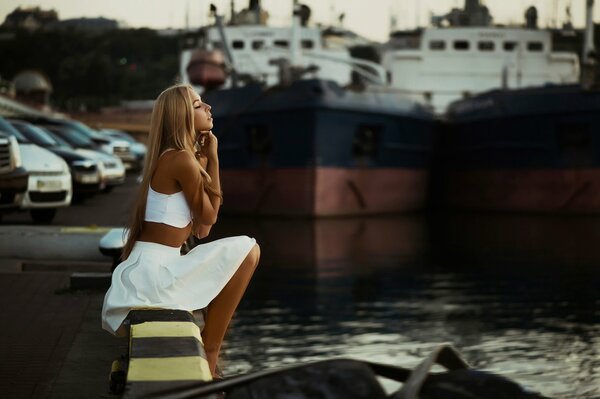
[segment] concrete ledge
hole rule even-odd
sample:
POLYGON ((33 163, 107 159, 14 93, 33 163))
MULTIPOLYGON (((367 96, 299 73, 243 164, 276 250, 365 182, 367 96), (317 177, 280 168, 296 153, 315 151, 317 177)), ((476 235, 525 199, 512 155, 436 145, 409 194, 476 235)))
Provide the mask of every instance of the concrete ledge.
POLYGON ((107 291, 110 286, 111 282, 111 272, 97 273, 93 273, 89 272, 85 273, 78 272, 72 274, 70 278, 70 288, 73 290, 94 290, 107 291))
POLYGON ((51 260, 55 261, 64 260, 91 261, 108 261, 107 257, 101 254, 98 247, 101 237, 112 228, 92 226, 88 227, 33 226, 29 225, 2 225, 0 229, 0 258, 5 258, 27 260, 51 260))
POLYGON ((38 260, 22 260, 20 261, 22 265, 21 271, 26 272, 74 272, 110 272, 112 264, 107 258, 104 262, 75 261, 71 260, 56 261, 52 260, 48 261, 38 260))
POLYGON ((13 259, 8 258, 4 259, 0 259, 0 273, 18 273, 22 272, 23 265, 21 259, 13 259))
POLYGON ((180 310, 166 309, 139 309, 130 311, 128 318, 130 325, 130 332, 129 361, 126 379, 126 386, 123 399, 133 399, 150 397, 171 397, 178 396, 177 391, 184 388, 188 388, 191 383, 207 382, 212 380, 211 374, 202 341, 201 334, 193 313, 180 310))

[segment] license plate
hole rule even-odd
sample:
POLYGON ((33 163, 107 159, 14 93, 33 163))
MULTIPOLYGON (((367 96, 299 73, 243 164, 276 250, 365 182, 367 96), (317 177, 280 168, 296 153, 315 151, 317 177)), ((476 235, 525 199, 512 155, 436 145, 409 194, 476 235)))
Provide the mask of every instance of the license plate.
POLYGON ((82 175, 84 176, 80 176, 80 182, 83 183, 97 183, 98 181, 98 176, 96 175, 82 175))
POLYGON ((56 191, 61 189, 62 187, 62 182, 57 180, 38 180, 37 183, 37 189, 40 191, 56 191))

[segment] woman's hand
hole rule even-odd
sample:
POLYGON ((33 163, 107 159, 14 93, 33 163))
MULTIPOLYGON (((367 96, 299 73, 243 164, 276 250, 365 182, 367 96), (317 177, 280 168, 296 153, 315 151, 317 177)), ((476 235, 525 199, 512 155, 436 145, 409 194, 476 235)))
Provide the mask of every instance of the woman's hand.
MULTIPOLYGON (((213 160, 217 159, 218 155, 217 151, 218 147, 218 140, 216 136, 210 131, 205 131, 200 133, 198 141, 200 147, 201 159, 203 155, 209 160, 213 160)), ((202 166, 205 167, 205 165, 202 166)))

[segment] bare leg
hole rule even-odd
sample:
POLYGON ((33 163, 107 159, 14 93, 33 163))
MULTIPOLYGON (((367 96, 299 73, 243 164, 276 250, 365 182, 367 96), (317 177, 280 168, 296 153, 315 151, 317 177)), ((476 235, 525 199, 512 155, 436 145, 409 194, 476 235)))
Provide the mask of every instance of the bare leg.
POLYGON ((207 358, 212 375, 215 376, 215 369, 221 346, 228 326, 239 303, 246 289, 258 263, 260 255, 260 249, 257 243, 251 250, 234 275, 221 291, 208 306, 205 321, 205 326, 202 332, 202 337, 207 358))

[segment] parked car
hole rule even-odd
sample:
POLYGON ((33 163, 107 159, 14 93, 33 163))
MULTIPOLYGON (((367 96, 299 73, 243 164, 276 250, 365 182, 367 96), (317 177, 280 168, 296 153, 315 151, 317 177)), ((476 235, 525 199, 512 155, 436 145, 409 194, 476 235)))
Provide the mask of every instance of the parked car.
POLYGON ((142 170, 144 165, 145 158, 147 151, 146 145, 140 142, 126 132, 116 129, 101 129, 97 131, 104 135, 112 138, 124 140, 128 142, 130 146, 130 150, 133 155, 135 159, 134 163, 132 168, 137 171, 142 170))
POLYGON ((0 120, 0 216, 8 211, 18 208, 23 196, 27 189, 29 175, 22 165, 19 146, 15 137, 4 133, 3 125, 4 121, 0 120))
POLYGON ((119 157, 126 169, 132 168, 135 162, 135 158, 130 149, 130 144, 125 140, 103 135, 79 121, 63 119, 49 118, 39 118, 35 120, 31 120, 34 124, 49 127, 57 127, 71 136, 77 136, 86 142, 90 149, 99 150, 115 156, 119 157))
POLYGON ((21 159, 24 169, 29 173, 27 189, 23 196, 19 196, 18 208, 22 210, 29 210, 32 218, 36 223, 50 223, 53 219, 58 208, 70 205, 72 197, 72 188, 71 175, 67 163, 61 158, 49 151, 34 144, 4 119, 0 117, 1 129, 18 141, 21 159))
POLYGON ((28 139, 35 144, 52 152, 64 159, 69 166, 72 178, 73 189, 75 198, 82 199, 90 196, 98 192, 103 188, 100 161, 92 157, 81 154, 71 147, 56 140, 46 129, 21 120, 11 119, 8 121, 28 139))
POLYGON ((125 180, 125 168, 121 160, 117 156, 111 155, 101 151, 95 150, 84 142, 78 135, 65 134, 60 126, 47 126, 46 130, 55 140, 64 145, 74 148, 77 153, 95 160, 99 163, 101 179, 101 183, 100 188, 104 191, 110 191, 116 186, 123 184, 125 180))

